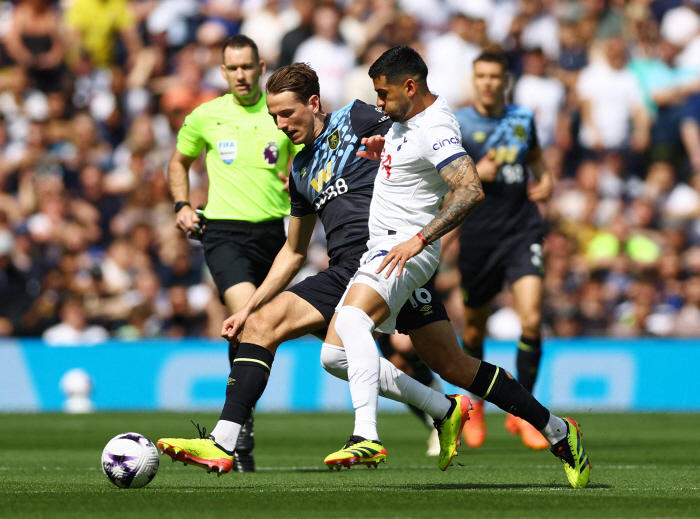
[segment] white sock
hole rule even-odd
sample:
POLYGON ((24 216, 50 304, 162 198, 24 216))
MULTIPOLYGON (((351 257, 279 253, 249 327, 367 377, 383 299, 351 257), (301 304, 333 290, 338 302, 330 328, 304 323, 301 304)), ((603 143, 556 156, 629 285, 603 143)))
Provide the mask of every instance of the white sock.
POLYGON ((567 424, 563 419, 556 416, 550 412, 550 417, 548 422, 542 430, 540 431, 547 440, 553 445, 566 437, 567 431, 567 424))
POLYGON ((381 358, 380 395, 404 403, 412 405, 422 410, 435 419, 439 420, 445 417, 451 406, 451 400, 445 397, 445 395, 422 384, 401 371, 385 358, 381 358))
MULTIPOLYGON (((379 395, 392 400, 412 405, 424 411, 433 418, 442 420, 449 410, 451 403, 443 394, 418 382, 399 370, 385 358, 380 358, 379 395)), ((324 343, 321 354, 321 363, 325 370, 336 377, 348 381, 347 373, 348 365, 347 356, 344 348, 324 343)))
POLYGON ((214 438, 216 443, 225 449, 230 452, 234 451, 236 446, 238 435, 243 425, 229 421, 223 420, 219 420, 211 434, 214 438))
POLYGON ((345 306, 339 311, 335 326, 337 332, 344 345, 348 362, 348 375, 350 391, 355 412, 355 426, 353 434, 369 440, 378 440, 377 423, 377 405, 379 390, 379 373, 380 369, 379 354, 372 333, 374 329, 374 323, 368 315, 361 309, 350 306, 345 306))

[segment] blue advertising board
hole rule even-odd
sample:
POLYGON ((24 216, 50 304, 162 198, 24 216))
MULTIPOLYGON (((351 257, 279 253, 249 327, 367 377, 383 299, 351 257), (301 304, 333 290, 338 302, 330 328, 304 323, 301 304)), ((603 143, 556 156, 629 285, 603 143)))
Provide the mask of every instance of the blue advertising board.
MULTIPOLYGON (((63 376, 71 370, 80 369, 90 377, 93 389, 89 397, 96 411, 128 410, 219 411, 223 402, 226 381, 229 374, 226 343, 221 341, 197 340, 156 340, 125 342, 111 341, 88 347, 49 347, 39 340, 0 340, 0 412, 62 411, 68 398, 59 385, 63 376)), ((669 411, 700 412, 700 385, 695 381, 700 368, 700 341, 668 339, 582 339, 546 339, 535 395, 546 406, 554 410, 627 411, 669 411)), ((317 339, 303 338, 284 344, 279 348, 267 389, 258 406, 258 411, 293 412, 352 411, 348 384, 325 373, 319 362, 321 343, 317 339)), ((486 341, 486 359, 514 373, 516 348, 514 342, 486 341)), ((380 405, 381 411, 402 411, 406 408, 399 403, 384 400, 380 405)), ((443 393, 461 392, 443 382, 443 393)))

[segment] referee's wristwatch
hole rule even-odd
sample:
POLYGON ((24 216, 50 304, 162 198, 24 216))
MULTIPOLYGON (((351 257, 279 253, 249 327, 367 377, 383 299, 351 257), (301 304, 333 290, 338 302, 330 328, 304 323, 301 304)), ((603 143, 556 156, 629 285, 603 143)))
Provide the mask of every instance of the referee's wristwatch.
POLYGON ((177 213, 185 206, 190 206, 191 208, 191 204, 187 201, 179 201, 174 203, 174 212, 177 213))

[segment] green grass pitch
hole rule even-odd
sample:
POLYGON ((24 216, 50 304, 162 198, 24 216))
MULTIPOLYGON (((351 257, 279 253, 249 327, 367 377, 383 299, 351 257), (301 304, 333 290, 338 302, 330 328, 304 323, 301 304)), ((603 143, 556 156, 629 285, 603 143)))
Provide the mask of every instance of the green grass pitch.
POLYGON ((32 415, 0 415, 0 518, 209 518, 383 518, 500 517, 557 518, 620 517, 641 518, 700 517, 700 414, 573 414, 582 427, 584 445, 594 466, 589 489, 571 490, 560 463, 548 451, 532 452, 503 430, 503 413, 487 414, 490 433, 484 446, 474 451, 463 445, 453 467, 442 473, 437 467, 437 459, 424 456, 428 431, 410 414, 380 415, 380 434, 389 454, 388 463, 375 471, 362 467, 332 472, 322 466, 323 457, 341 446, 351 432, 352 416, 341 414, 259 414, 256 419, 256 473, 223 475, 220 479, 196 467, 181 465, 162 455, 159 473, 147 488, 132 490, 118 490, 104 477, 99 466, 101 450, 109 439, 120 432, 137 431, 154 440, 164 436, 196 437, 196 431, 189 419, 211 428, 217 419, 214 414, 118 413, 75 416, 54 414, 32 415))

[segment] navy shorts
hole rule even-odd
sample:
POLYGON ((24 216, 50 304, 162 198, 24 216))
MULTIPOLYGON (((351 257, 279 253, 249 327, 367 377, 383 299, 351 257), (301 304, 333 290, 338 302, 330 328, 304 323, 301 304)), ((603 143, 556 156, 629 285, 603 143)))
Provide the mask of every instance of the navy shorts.
POLYGON ((286 239, 283 220, 255 223, 218 220, 208 220, 202 237, 202 241, 206 262, 216 284, 221 299, 228 288, 242 282, 252 282, 257 288, 266 277, 277 254, 285 243, 286 239))
MULTIPOLYGON (((354 253, 344 258, 336 264, 313 276, 308 277, 288 290, 311 304, 322 314, 327 324, 331 321, 336 308, 346 289, 348 284, 359 267, 361 257, 368 249, 363 245, 354 253)), ((396 329, 401 333, 407 334, 411 330, 418 329, 428 324, 443 320, 449 320, 446 310, 434 286, 434 281, 432 277, 426 284, 414 291, 402 308, 397 318, 396 329)))
POLYGON ((505 280, 510 284, 525 276, 530 275, 544 276, 544 266, 542 254, 543 237, 539 232, 514 238, 492 246, 484 247, 470 247, 461 251, 460 255, 459 266, 461 274, 465 305, 472 308, 479 307, 489 302, 502 290, 505 280))

